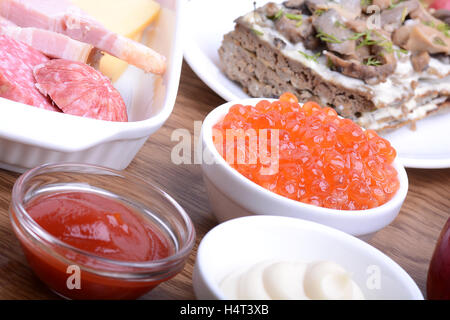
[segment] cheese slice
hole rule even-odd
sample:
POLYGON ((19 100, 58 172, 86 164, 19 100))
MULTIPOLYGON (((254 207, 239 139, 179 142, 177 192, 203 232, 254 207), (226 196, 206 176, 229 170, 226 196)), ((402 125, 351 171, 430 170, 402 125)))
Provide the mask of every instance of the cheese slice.
POLYGON ((152 0, 70 0, 78 7, 104 25, 105 27, 114 32, 128 37, 133 38, 145 29, 156 17, 160 9, 160 5, 156 2, 152 0))
MULTIPOLYGON (((79 7, 110 30, 121 35, 128 37, 137 41, 141 40, 144 29, 152 23, 158 15, 161 6, 156 2, 152 0, 70 0, 73 4, 79 7)), ((129 65, 125 62, 106 53, 100 62, 100 71, 114 82, 121 76, 129 65)))

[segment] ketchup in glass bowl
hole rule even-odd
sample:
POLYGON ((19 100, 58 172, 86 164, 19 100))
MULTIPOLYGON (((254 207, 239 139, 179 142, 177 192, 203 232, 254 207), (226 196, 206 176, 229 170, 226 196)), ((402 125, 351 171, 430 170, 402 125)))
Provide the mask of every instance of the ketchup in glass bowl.
POLYGON ((30 266, 38 277, 53 291, 64 298, 75 299, 135 299, 150 291, 162 282, 169 280, 182 270, 195 242, 195 230, 189 217, 183 209, 165 192, 145 181, 129 174, 95 166, 71 164, 44 165, 31 170, 19 178, 13 188, 10 216, 13 229, 21 243, 25 255, 30 266))
POLYGON ((434 300, 450 300, 450 217, 446 223, 439 237, 429 266, 427 282, 427 299, 434 300))

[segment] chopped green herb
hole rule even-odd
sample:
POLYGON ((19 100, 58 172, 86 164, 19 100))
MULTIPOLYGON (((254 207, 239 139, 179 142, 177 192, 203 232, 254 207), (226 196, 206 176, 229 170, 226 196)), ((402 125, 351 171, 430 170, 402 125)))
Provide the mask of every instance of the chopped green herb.
POLYGON ((372 4, 372 0, 361 0, 361 6, 368 6, 372 4))
POLYGON ((383 37, 383 36, 376 32, 377 36, 381 37, 383 39, 376 45, 382 46, 387 53, 393 53, 393 52, 397 53, 397 57, 401 59, 401 55, 399 54, 408 54, 408 51, 404 49, 400 48, 394 48, 393 42, 383 37))
POLYGON ((337 20, 336 22, 335 20, 334 26, 338 28, 342 28, 347 29, 347 28, 344 24, 337 20))
POLYGON ((404 1, 405 0, 399 0, 396 2, 392 1, 391 5, 387 8, 389 9, 392 9, 397 7, 400 3, 404 1))
POLYGON ((365 65, 370 66, 377 66, 381 65, 381 62, 375 58, 373 57, 369 57, 364 63, 365 65))
POLYGON ((282 9, 281 9, 275 14, 274 19, 276 20, 280 18, 284 13, 282 9))
POLYGON ((436 37, 433 39, 433 43, 441 46, 447 46, 445 42, 439 37, 436 37))
POLYGON ((366 31, 361 33, 357 33, 352 37, 348 39, 352 40, 356 40, 361 39, 360 43, 358 44, 357 49, 366 46, 376 45, 380 43, 380 41, 372 39, 372 37, 371 30, 366 30, 366 31))
POLYGON ((389 40, 384 37, 379 33, 375 31, 374 30, 374 34, 378 37, 382 39, 380 40, 376 40, 372 39, 371 32, 371 30, 367 30, 364 32, 360 33, 356 33, 351 37, 347 39, 350 40, 357 40, 361 38, 363 38, 357 47, 358 49, 364 46, 377 45, 383 47, 386 52, 388 53, 397 52, 398 54, 402 53, 407 55, 408 51, 400 48, 398 49, 394 48, 393 43, 389 40))
POLYGON ((407 16, 408 12, 408 11, 407 7, 404 7, 402 13, 401 19, 401 23, 403 23, 405 20, 407 16))
POLYGON ((434 28, 436 27, 433 21, 423 21, 422 23, 427 26, 434 28))
POLYGON ((314 11, 313 15, 318 16, 320 16, 327 10, 323 9, 318 9, 314 11))
POLYGON ((258 36, 263 36, 264 34, 264 33, 260 31, 253 28, 251 29, 254 34, 258 36))
POLYGON ((303 16, 301 15, 299 15, 287 13, 285 14, 286 18, 287 18, 291 20, 303 21, 301 20, 303 20, 303 16))
POLYGON ((325 42, 336 43, 341 43, 344 41, 340 40, 333 35, 324 33, 323 31, 319 29, 317 34, 316 37, 321 38, 319 39, 325 42))
POLYGON ((398 60, 399 59, 403 56, 400 55, 404 54, 404 55, 408 54, 408 51, 404 49, 400 48, 396 49, 393 51, 396 52, 398 60))
POLYGON ((445 23, 443 23, 439 24, 436 28, 438 30, 442 32, 446 37, 450 37, 450 27, 449 25, 445 23))
POLYGON ((332 60, 328 57, 327 58, 327 62, 326 64, 329 69, 333 69, 335 66, 332 60))
POLYGON ((286 12, 285 17, 291 20, 299 21, 296 23, 296 27, 300 27, 302 25, 303 21, 303 16, 301 15, 299 15, 287 13, 286 12))
POLYGON ((449 25, 445 23, 441 23, 437 25, 432 21, 423 21, 422 23, 427 26, 434 28, 443 33, 446 37, 450 37, 450 27, 449 25))
POLYGON ((347 39, 349 40, 356 40, 360 38, 366 34, 365 32, 361 33, 356 33, 351 37, 347 39))
POLYGON ((321 53, 320 52, 313 55, 308 55, 307 53, 300 51, 298 51, 299 53, 307 59, 310 60, 317 62, 317 58, 320 57, 321 53))

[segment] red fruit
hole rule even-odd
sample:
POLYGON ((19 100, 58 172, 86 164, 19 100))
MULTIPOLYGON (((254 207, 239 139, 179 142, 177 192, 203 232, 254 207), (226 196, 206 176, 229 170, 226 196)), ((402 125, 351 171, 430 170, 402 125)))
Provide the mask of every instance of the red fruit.
POLYGON ((35 67, 34 71, 34 75, 37 82, 36 87, 40 90, 42 94, 50 96, 54 103, 65 113, 74 115, 102 120, 128 122, 126 106, 120 94, 113 86, 109 79, 91 67, 83 63, 76 62, 62 59, 54 59, 35 67))
POLYGON ((427 282, 427 298, 433 300, 450 300, 450 218, 449 218, 442 231, 439 238, 434 252, 431 261, 429 268, 427 282))
POLYGON ((445 9, 450 10, 450 1, 448 0, 436 0, 429 6, 432 8, 437 9, 435 10, 441 9, 445 9))

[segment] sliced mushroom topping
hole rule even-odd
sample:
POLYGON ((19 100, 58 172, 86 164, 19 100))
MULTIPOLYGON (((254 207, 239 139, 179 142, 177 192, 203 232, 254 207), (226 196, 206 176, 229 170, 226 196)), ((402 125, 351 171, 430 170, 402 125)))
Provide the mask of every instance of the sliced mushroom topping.
POLYGON ((381 55, 381 54, 375 57, 371 57, 362 62, 357 60, 346 60, 328 51, 323 52, 327 57, 332 69, 351 77, 361 79, 367 82, 378 82, 383 81, 391 74, 395 71, 396 65, 396 60, 393 53, 381 55))
POLYGON ((381 10, 387 9, 387 8, 391 7, 391 0, 373 0, 372 3, 372 5, 378 6, 380 9, 381 10))
POLYGON ((368 61, 371 57, 373 58, 371 51, 369 46, 361 46, 357 48, 354 56, 350 57, 351 59, 355 59, 361 61, 368 61))
POLYGON ((431 27, 419 22, 418 22, 413 25, 403 27, 396 31, 393 37, 394 43, 403 48, 413 52, 421 52, 425 51, 431 54, 442 53, 449 55, 450 51, 450 38, 446 37, 442 32, 435 28, 431 27))
MULTIPOLYGON (((345 10, 353 12, 354 14, 358 16, 361 15, 362 11, 361 4, 361 0, 341 0, 336 2, 345 10)), ((331 5, 334 6, 333 2, 331 5)))
POLYGON ((271 19, 275 18, 278 13, 280 10, 279 6, 275 3, 271 2, 269 2, 261 9, 263 9, 266 16, 267 17, 271 19))
POLYGON ((283 2, 283 6, 290 9, 296 9, 301 11, 305 14, 308 13, 307 6, 306 8, 305 0, 291 0, 283 2))
POLYGON ((361 6, 361 0, 341 0, 337 1, 323 0, 305 0, 305 3, 308 8, 313 14, 322 11, 326 11, 332 9, 336 10, 343 18, 350 20, 355 19, 360 16, 362 11, 361 6))
POLYGON ((349 20, 345 22, 345 24, 348 28, 357 33, 361 33, 365 31, 367 28, 367 22, 366 20, 354 19, 353 20, 349 20))
POLYGON ((313 24, 317 32, 317 37, 326 43, 329 50, 345 55, 351 55, 355 54, 356 44, 355 40, 348 40, 355 34, 345 26, 344 21, 336 10, 330 9, 314 19, 313 24))
POLYGON ((312 14, 318 10, 324 10, 328 9, 329 0, 305 0, 305 4, 312 14))
POLYGON ((275 28, 284 36, 291 42, 295 44, 299 42, 304 41, 314 36, 315 31, 312 25, 309 20, 303 18, 300 12, 295 10, 288 13, 284 14, 275 20, 275 28))
POLYGON ((425 70, 428 66, 430 61, 430 56, 428 52, 424 51, 421 52, 413 53, 410 59, 414 69, 417 72, 421 72, 425 70))
POLYGON ((433 16, 438 19, 446 23, 446 24, 450 24, 450 10, 442 9, 435 11, 433 15, 433 16))
POLYGON ((409 25, 405 25, 401 27, 394 32, 392 36, 393 43, 400 47, 405 48, 405 46, 409 38, 413 26, 414 25, 410 24, 409 25))
POLYGON ((382 28, 390 32, 391 32, 398 28, 403 24, 407 17, 413 11, 420 7, 420 3, 416 0, 409 0, 400 3, 394 7, 389 9, 383 10, 380 17, 382 28))
POLYGON ((320 41, 318 37, 316 37, 316 31, 313 25, 313 17, 311 16, 304 20, 305 28, 308 27, 308 31, 303 43, 306 49, 314 50, 317 49, 320 45, 320 41))
POLYGON ((437 19, 421 5, 415 9, 416 10, 411 11, 410 16, 413 19, 419 20, 422 22, 427 23, 431 25, 436 25, 443 22, 438 19, 437 19))

